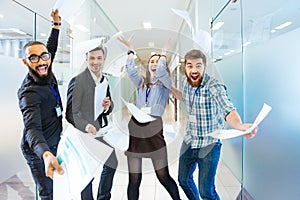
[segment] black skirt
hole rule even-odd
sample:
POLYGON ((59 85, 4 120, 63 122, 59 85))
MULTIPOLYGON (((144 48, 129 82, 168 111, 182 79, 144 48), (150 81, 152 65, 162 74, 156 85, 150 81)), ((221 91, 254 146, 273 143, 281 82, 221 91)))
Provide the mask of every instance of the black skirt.
POLYGON ((129 148, 125 153, 127 156, 138 157, 154 158, 158 159, 167 157, 166 144, 163 134, 163 125, 162 118, 155 116, 156 120, 146 123, 140 123, 132 116, 128 125, 130 137, 129 140, 129 148))

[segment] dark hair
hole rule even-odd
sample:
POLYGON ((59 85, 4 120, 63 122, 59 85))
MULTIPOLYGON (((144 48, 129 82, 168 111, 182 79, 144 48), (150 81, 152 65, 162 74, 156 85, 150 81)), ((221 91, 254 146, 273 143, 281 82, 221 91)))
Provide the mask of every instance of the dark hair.
POLYGON ((95 48, 87 52, 86 55, 91 52, 95 51, 99 51, 99 50, 103 52, 104 57, 106 57, 106 52, 107 54, 106 49, 103 45, 99 45, 101 46, 98 46, 95 48))
POLYGON ((26 43, 23 48, 23 51, 25 55, 25 53, 27 48, 34 45, 42 45, 46 47, 45 44, 39 41, 31 41, 27 43, 26 43))
POLYGON ((189 51, 185 54, 184 58, 185 60, 185 65, 188 59, 197 59, 201 58, 205 66, 206 64, 206 58, 205 54, 202 51, 194 49, 189 51))
MULTIPOLYGON (((147 86, 147 88, 149 88, 151 84, 151 75, 149 71, 149 65, 151 58, 155 57, 153 56, 158 56, 160 59, 161 55, 159 54, 155 54, 151 55, 149 59, 147 64, 146 75, 144 82, 144 83, 143 85, 142 83, 142 88, 144 84, 147 86)), ((167 71, 170 77, 170 71, 168 67, 168 63, 166 63, 167 69, 167 71)))

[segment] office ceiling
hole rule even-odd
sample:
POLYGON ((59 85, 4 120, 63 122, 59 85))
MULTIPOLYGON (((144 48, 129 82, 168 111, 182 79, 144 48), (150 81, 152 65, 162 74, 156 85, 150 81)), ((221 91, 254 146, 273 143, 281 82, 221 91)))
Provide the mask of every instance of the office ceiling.
MULTIPOLYGON (((221 18, 225 23, 221 29, 213 32, 213 40, 216 57, 221 57, 229 51, 235 51, 234 48, 240 48, 241 40, 241 26, 240 9, 243 13, 243 22, 244 41, 252 42, 252 44, 258 43, 280 35, 288 31, 298 28, 300 25, 300 5, 299 0, 268 0, 264 1, 258 0, 242 0, 242 10, 241 5, 238 0, 238 3, 230 3, 215 22, 218 22, 221 18), (293 22, 288 28, 275 30, 275 32, 270 33, 276 26, 289 21, 293 22)), ((119 31, 131 32, 137 29, 143 29, 142 22, 151 22, 153 28, 157 28, 167 30, 178 31, 184 22, 182 18, 172 12, 170 8, 185 10, 189 7, 191 0, 184 1, 182 0, 154 0, 150 1, 142 0, 130 0, 126 1, 118 0, 95 0, 105 12, 119 31)), ((7 35, 10 37, 29 37, 33 31, 33 24, 32 20, 27 20, 33 18, 32 14, 22 7, 23 5, 48 20, 50 19, 50 10, 56 2, 52 0, 1 0, 0 14, 4 15, 0 18, 0 34, 3 38, 7 35), (21 35, 8 29, 18 27, 29 35, 21 35)), ((212 9, 209 14, 215 17, 228 0, 202 0, 198 2, 203 8, 207 7, 212 9)), ((41 32, 45 31, 48 35, 49 24, 42 20, 38 20, 37 32, 41 32)), ((158 33, 156 40, 160 38, 158 33)))

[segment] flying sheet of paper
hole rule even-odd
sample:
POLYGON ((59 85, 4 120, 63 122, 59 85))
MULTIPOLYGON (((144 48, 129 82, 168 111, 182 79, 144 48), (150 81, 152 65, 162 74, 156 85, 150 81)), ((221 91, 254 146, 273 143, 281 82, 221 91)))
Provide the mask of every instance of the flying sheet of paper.
POLYGON ((172 138, 170 139, 175 139, 177 135, 177 134, 174 129, 172 125, 170 124, 164 124, 163 127, 163 134, 167 137, 172 138))
POLYGON ((57 9, 59 10, 59 14, 62 18, 62 19, 67 21, 70 25, 73 25, 75 19, 80 12, 81 5, 83 4, 85 0, 57 0, 54 6, 53 7, 54 10, 57 9))
POLYGON ((233 129, 217 131, 210 133, 209 136, 220 139, 228 139, 244 135, 249 133, 255 129, 268 114, 271 111, 272 107, 264 103, 264 104, 258 115, 250 128, 245 131, 241 131, 233 129))
MULTIPOLYGON (((127 56, 126 51, 127 53, 128 48, 117 39, 119 36, 123 36, 121 31, 112 36, 105 44, 102 44, 108 49, 105 64, 103 68, 103 72, 109 74, 110 74, 116 77, 120 77, 122 73, 122 67, 126 65, 127 56)), ((129 42, 132 37, 131 35, 128 40, 129 42)))
POLYGON ((98 135, 103 136, 103 139, 109 144, 116 149, 118 149, 122 151, 126 151, 128 149, 129 141, 129 133, 122 130, 112 122, 110 121, 108 126, 100 129, 97 134, 98 135))
POLYGON ((95 121, 98 117, 103 111, 102 103, 106 96, 107 92, 108 82, 106 78, 104 78, 103 82, 99 84, 95 87, 94 105, 94 119, 95 121))
POLYGON ((69 125, 63 135, 59 143, 58 147, 57 156, 60 163, 64 170, 64 174, 60 175, 56 172, 54 173, 53 184, 53 190, 54 200, 59 200, 63 199, 68 200, 74 199, 74 197, 80 195, 80 193, 92 179, 95 176, 100 165, 104 163, 108 158, 112 152, 112 148, 100 142, 88 134, 82 132, 75 128, 71 125, 69 125))
POLYGON ((133 104, 131 103, 126 102, 124 99, 122 99, 124 103, 130 112, 138 122, 143 123, 145 123, 150 122, 155 120, 155 118, 154 118, 142 111, 133 104))
POLYGON ((74 54, 79 57, 83 57, 81 58, 85 59, 85 54, 91 50, 97 47, 102 44, 102 39, 103 41, 104 37, 99 37, 101 38, 97 38, 89 40, 88 40, 81 42, 77 43, 74 48, 74 54))
POLYGON ((172 11, 176 14, 183 18, 189 27, 190 28, 190 32, 191 32, 193 40, 195 38, 194 31, 194 27, 193 27, 191 19, 188 12, 186 10, 182 10, 171 8, 172 11))

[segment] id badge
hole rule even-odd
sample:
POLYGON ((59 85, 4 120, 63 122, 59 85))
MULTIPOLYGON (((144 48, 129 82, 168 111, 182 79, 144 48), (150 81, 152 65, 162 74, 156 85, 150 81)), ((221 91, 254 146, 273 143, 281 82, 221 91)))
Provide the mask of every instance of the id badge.
POLYGON ((62 114, 61 108, 58 104, 55 108, 57 116, 58 117, 60 117, 62 114))
POLYGON ((196 115, 191 115, 190 113, 189 117, 189 121, 195 123, 197 123, 196 115))
POLYGON ((151 107, 141 107, 141 111, 142 111, 147 114, 151 114, 151 107))

